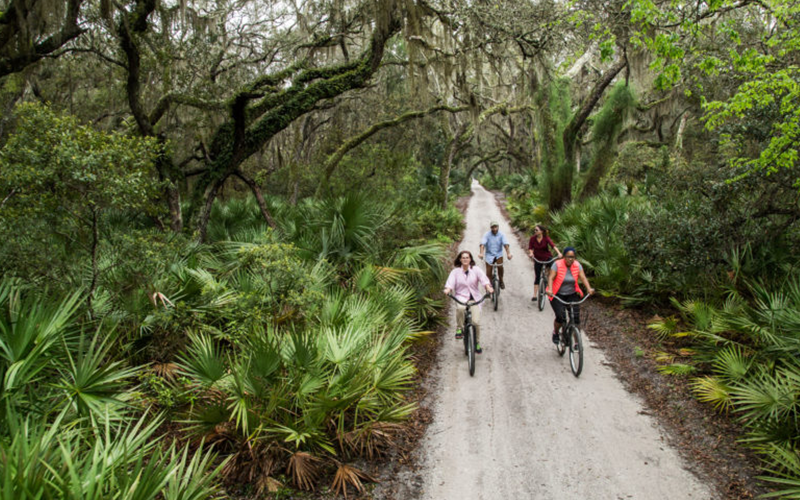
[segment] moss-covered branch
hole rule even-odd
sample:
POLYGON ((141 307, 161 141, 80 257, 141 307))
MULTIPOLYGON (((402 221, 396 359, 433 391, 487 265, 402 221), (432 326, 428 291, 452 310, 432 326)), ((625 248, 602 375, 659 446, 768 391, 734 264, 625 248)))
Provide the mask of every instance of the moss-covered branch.
POLYGON ((425 117, 440 111, 446 111, 452 113, 457 113, 469 110, 469 106, 454 107, 443 105, 438 105, 425 110, 413 111, 405 113, 393 119, 380 122, 374 124, 359 134, 347 140, 332 154, 328 158, 325 164, 317 192, 319 196, 326 188, 334 171, 347 153, 360 145, 379 131, 400 125, 408 121, 425 117))
POLYGON ((54 52, 70 41, 81 35, 85 30, 79 26, 78 21, 83 0, 68 0, 64 20, 59 30, 38 43, 23 38, 33 38, 29 32, 28 27, 23 25, 27 20, 30 9, 35 2, 29 2, 13 0, 0 15, 0 53, 9 54, 0 58, 0 77, 21 71, 27 67, 54 52))

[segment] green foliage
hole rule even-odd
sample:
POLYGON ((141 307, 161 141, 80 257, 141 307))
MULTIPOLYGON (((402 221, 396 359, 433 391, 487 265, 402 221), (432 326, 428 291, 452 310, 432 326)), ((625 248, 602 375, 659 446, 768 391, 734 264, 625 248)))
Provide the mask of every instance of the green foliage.
POLYGON ((155 215, 152 201, 158 187, 152 162, 158 150, 152 141, 105 133, 80 125, 75 118, 59 115, 40 104, 23 104, 16 109, 16 128, 0 152, 0 190, 5 198, 0 208, 0 236, 4 241, 0 254, 4 273, 28 277, 44 276, 57 281, 67 279, 80 283, 86 276, 86 265, 94 249, 111 239, 108 217, 115 213, 133 212, 155 215), (84 258, 83 269, 73 267, 78 255, 84 258))
POLYGON ((0 496, 17 499, 54 498, 82 499, 115 497, 132 499, 183 498, 205 499, 215 494, 214 479, 220 469, 213 470, 213 456, 199 448, 189 459, 188 449, 164 443, 157 431, 164 420, 150 415, 136 415, 128 402, 132 396, 130 384, 139 371, 113 356, 119 349, 113 331, 101 329, 90 333, 78 310, 79 292, 62 300, 19 285, 5 278, 0 283, 0 468, 0 496))
MULTIPOLYGON (((751 299, 747 300, 734 291, 721 308, 697 301, 688 301, 678 304, 685 320, 690 326, 689 337, 698 353, 697 359, 701 367, 711 374, 696 378, 693 384, 694 390, 700 400, 712 404, 721 411, 731 410, 748 432, 746 442, 762 455, 771 476, 763 477, 779 488, 788 488, 800 478, 797 458, 800 454, 798 415, 800 411, 800 367, 796 360, 800 342, 797 327, 800 322, 800 285, 795 276, 766 286, 751 282, 746 290, 751 299)), ((786 495, 791 495, 791 489, 781 490, 786 495)))

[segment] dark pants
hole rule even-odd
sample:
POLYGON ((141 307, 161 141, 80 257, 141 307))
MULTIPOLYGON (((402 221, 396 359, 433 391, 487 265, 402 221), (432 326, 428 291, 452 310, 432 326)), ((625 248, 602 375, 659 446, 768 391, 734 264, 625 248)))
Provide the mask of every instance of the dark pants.
MULTIPOLYGON (((492 275, 492 266, 487 260, 486 265, 486 272, 487 276, 491 279, 492 275)), ((503 283, 503 275, 504 275, 502 266, 497 266, 499 282, 503 283)), ((503 264, 503 257, 500 257, 495 260, 495 263, 499 264, 503 264)))
MULTIPOLYGON (((556 316, 556 321, 561 324, 566 323, 566 318, 567 306, 554 298, 550 303, 553 310, 556 316)), ((558 295, 559 298, 568 302, 576 302, 582 299, 578 293, 574 293, 570 295, 558 295)), ((580 306, 576 304, 573 308, 573 317, 572 319, 575 324, 580 324, 580 306)))

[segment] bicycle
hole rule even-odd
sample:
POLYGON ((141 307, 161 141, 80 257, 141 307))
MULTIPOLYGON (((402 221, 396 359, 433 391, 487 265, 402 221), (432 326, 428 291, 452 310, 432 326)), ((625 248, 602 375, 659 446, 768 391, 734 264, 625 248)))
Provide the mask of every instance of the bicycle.
POLYGON ((502 267, 504 265, 501 263, 486 263, 492 267, 492 272, 491 283, 494 291, 491 295, 493 307, 494 310, 497 311, 499 303, 500 288, 499 284, 500 284, 498 267, 502 267))
POLYGON ((541 271, 538 292, 537 297, 537 301, 538 307, 540 311, 544 310, 545 303, 546 290, 548 282, 548 277, 549 265, 553 263, 556 259, 555 257, 546 262, 540 261, 533 257, 533 260, 537 263, 544 265, 541 271))
POLYGON ((554 299, 558 300, 563 304, 567 306, 567 317, 566 322, 561 328, 559 332, 559 342, 556 347, 559 356, 563 356, 568 346, 569 349, 570 366, 574 376, 579 377, 583 367, 584 355, 584 351, 582 343, 582 334, 580 328, 573 321, 573 311, 575 306, 581 304, 591 296, 587 293, 582 300, 575 302, 568 302, 563 300, 556 295, 552 295, 554 299))
POLYGON ((475 366, 475 351, 477 342, 476 337, 476 330, 475 325, 472 324, 470 308, 483 302, 483 301, 492 294, 487 293, 479 300, 471 303, 459 301, 454 295, 447 295, 457 303, 466 306, 463 331, 463 337, 465 353, 468 359, 469 372, 470 376, 474 376, 475 366))

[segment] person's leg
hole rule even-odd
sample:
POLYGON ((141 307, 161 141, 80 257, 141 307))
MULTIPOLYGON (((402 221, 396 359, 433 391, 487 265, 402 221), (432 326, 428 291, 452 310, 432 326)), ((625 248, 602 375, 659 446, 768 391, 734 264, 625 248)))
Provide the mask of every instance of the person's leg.
MULTIPOLYGON (((504 274, 504 269, 501 265, 498 268, 498 274, 499 280, 501 287, 504 287, 504 282, 503 278, 504 274)), ((497 264, 502 264, 503 262, 503 257, 499 257, 496 261, 497 264)))
POLYGON ((457 323, 456 338, 461 338, 460 334, 461 334, 464 325, 465 313, 466 307, 460 304, 456 304, 456 319, 457 323))
POLYGON ((472 317, 472 322, 475 327, 476 343, 479 349, 475 352, 482 353, 482 348, 480 345, 480 337, 481 329, 480 325, 481 315, 481 309, 478 305, 478 307, 471 307, 472 317))
POLYGON ((541 276, 542 269, 544 264, 534 263, 535 269, 535 278, 534 287, 533 300, 536 300, 538 296, 538 288, 541 276))
POLYGON ((565 321, 565 306, 560 302, 556 299, 551 300, 551 306, 554 312, 556 317, 554 321, 554 329, 552 335, 552 339, 553 343, 558 343, 558 333, 561 327, 565 321))

